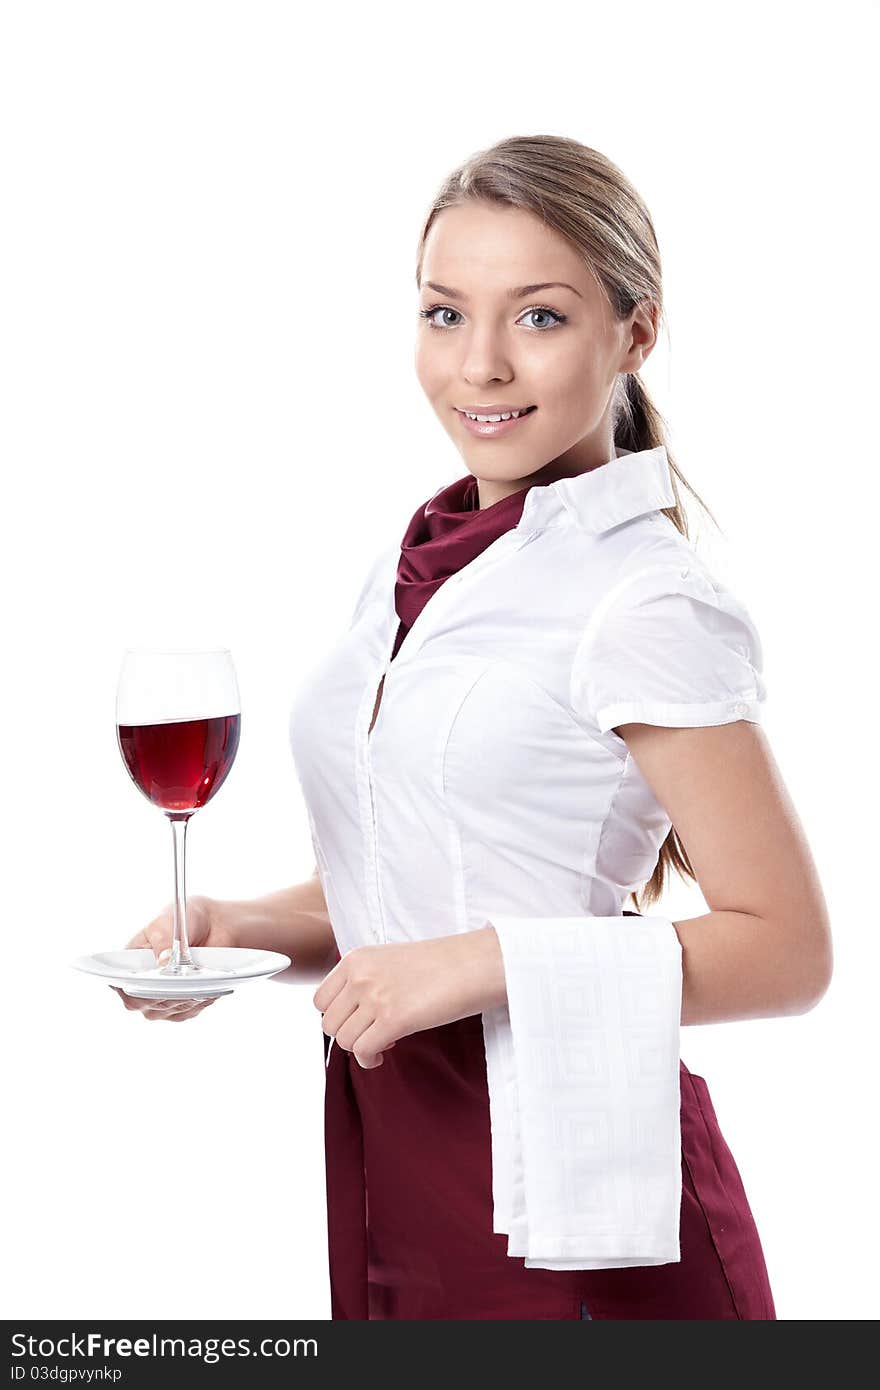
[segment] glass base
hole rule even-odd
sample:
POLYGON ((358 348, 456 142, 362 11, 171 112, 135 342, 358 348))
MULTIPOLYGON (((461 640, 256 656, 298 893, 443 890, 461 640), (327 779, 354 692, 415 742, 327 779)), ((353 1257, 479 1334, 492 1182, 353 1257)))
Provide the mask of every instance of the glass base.
POLYGON ((196 977, 208 974, 213 977, 220 975, 231 975, 236 973, 232 970, 220 969, 213 967, 207 971, 202 967, 195 965, 189 966, 181 962, 176 968, 167 963, 139 973, 141 976, 161 978, 166 977, 180 978, 189 977, 196 977))

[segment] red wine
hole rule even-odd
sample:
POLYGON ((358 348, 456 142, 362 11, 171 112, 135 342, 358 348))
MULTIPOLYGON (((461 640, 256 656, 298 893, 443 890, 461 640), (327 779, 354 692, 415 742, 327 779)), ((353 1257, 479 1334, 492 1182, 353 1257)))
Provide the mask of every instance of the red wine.
POLYGON ((221 786, 229 771, 238 748, 240 733, 240 714, 152 724, 117 726, 118 741, 124 761, 135 784, 151 802, 168 812, 191 812, 203 806, 221 786))

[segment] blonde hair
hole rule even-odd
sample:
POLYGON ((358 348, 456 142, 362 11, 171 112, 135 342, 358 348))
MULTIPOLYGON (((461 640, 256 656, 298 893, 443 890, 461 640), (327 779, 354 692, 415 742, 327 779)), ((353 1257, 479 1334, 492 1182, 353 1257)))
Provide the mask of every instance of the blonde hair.
MULTIPOLYGON (((512 136, 470 156, 445 179, 431 205, 420 234, 417 251, 416 282, 420 285, 425 245, 433 221, 444 209, 475 201, 527 210, 563 236, 579 253, 618 317, 624 319, 641 299, 650 302, 657 327, 663 320, 661 261, 654 226, 644 201, 619 169, 605 155, 570 138, 550 135, 512 136)), ((715 522, 711 512, 680 472, 669 450, 666 424, 637 373, 618 375, 612 405, 615 447, 638 452, 663 444, 667 452, 676 504, 663 510, 683 536, 690 535, 676 480, 684 486, 715 522)), ((661 847, 657 864, 649 881, 630 895, 637 911, 659 900, 671 871, 697 881, 685 848, 673 826, 661 847)))

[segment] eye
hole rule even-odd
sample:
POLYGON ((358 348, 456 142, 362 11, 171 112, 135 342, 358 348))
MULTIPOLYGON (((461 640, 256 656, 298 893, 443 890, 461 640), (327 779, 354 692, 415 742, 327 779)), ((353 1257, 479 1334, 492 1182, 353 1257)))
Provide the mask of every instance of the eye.
POLYGON ((441 328, 441 326, 451 326, 438 324, 433 321, 433 316, 437 313, 441 311, 446 314, 455 314, 458 312, 446 306, 437 305, 429 308, 419 310, 420 316, 427 321, 428 325, 433 328, 441 328))
MULTIPOLYGON (((525 315, 537 315, 546 317, 550 316, 557 324, 565 321, 566 316, 562 315, 551 309, 541 306, 524 311, 525 315)), ((540 325, 531 325, 532 328, 541 328, 541 331, 545 331, 544 327, 540 325)))
MULTIPOLYGON (((548 325, 530 325, 531 331, 545 332, 559 324, 564 323, 568 317, 545 306, 535 306, 524 311, 520 318, 530 315, 549 317, 554 321, 548 325)), ((420 315, 431 328, 443 330, 445 328, 456 327, 458 324, 440 323, 434 321, 434 316, 439 313, 461 317, 458 311, 448 306, 440 305, 436 305, 419 310, 420 315)))

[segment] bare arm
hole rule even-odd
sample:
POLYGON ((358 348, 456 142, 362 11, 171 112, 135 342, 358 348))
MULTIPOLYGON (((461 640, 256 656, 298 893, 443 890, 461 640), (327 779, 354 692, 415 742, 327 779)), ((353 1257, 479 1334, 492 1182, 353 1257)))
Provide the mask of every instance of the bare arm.
POLYGON ((293 959, 293 968, 272 978, 283 981, 297 981, 322 978, 335 964, 337 951, 323 890, 316 869, 311 878, 304 882, 255 899, 238 901, 212 900, 210 910, 215 922, 229 931, 238 946, 282 952, 293 959))
MULTIPOLYGON (((698 1024, 805 1013, 815 1006, 828 988, 833 968, 833 948, 827 906, 807 841, 761 727, 748 720, 719 726, 680 728, 631 723, 617 729, 682 839, 710 912, 673 924, 682 946, 682 1024, 698 1024)), ((467 982, 473 1012, 507 1001, 501 946, 495 928, 489 925, 448 939, 455 953, 454 978, 467 982)))
POLYGON ((617 730, 673 823, 687 851, 709 913, 674 923, 683 951, 683 1023, 695 1024, 807 1012, 821 999, 832 977, 833 955, 828 910, 806 837, 761 727, 748 720, 717 726, 678 729, 631 722, 617 730))

